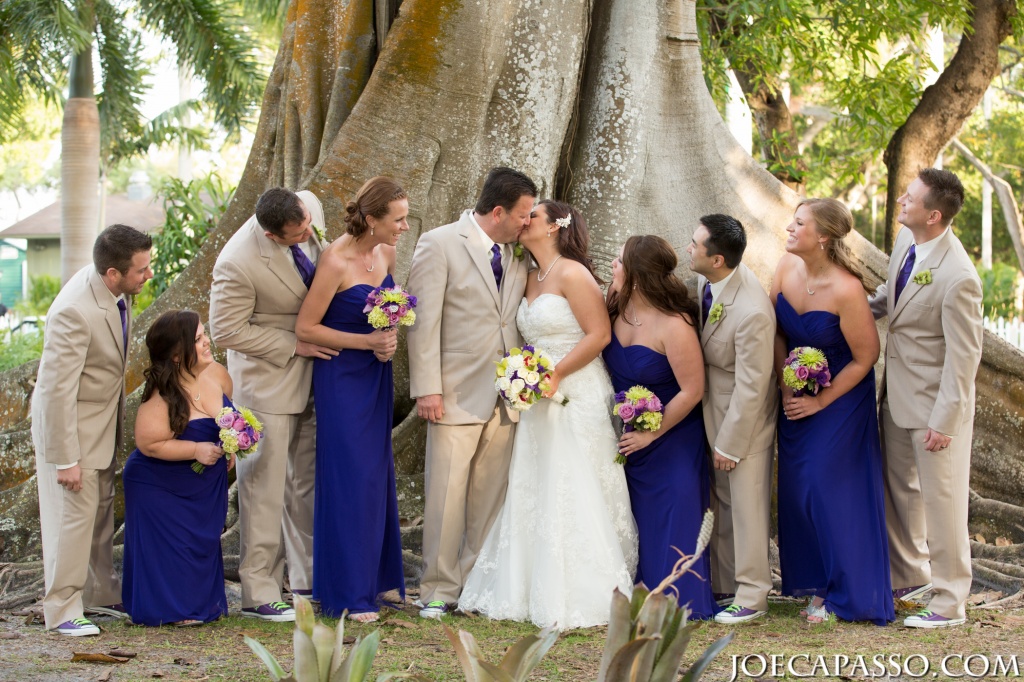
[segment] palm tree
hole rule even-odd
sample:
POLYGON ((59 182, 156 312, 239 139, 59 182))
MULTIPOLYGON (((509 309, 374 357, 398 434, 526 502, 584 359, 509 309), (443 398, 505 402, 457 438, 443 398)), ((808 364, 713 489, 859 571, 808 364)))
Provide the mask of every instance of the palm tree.
MULTIPOLYGON (((63 105, 61 180, 62 204, 62 282, 88 262, 100 215, 99 172, 121 158, 145 152, 151 144, 180 139, 193 145, 198 139, 198 131, 180 123, 186 110, 206 105, 217 123, 233 133, 247 120, 262 94, 266 79, 257 59, 250 28, 242 22, 241 4, 217 0, 0 0, 0 144, 17 135, 27 89, 35 91, 52 104, 63 105), (180 105, 147 123, 139 111, 147 71, 141 58, 142 32, 146 29, 176 45, 179 61, 207 83, 201 103, 195 101, 180 105), (100 66, 100 88, 97 94, 93 65, 100 66)), ((280 4, 264 0, 248 0, 262 19, 278 10, 280 4)))

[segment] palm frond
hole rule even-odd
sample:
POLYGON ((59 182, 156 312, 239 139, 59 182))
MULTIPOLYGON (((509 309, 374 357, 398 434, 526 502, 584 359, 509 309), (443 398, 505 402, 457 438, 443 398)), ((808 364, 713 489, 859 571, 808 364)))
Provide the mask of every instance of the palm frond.
POLYGON ((108 162, 112 165, 129 158, 143 155, 153 146, 159 147, 171 144, 180 144, 192 150, 208 148, 209 131, 199 126, 187 125, 182 122, 186 114, 201 111, 201 103, 197 100, 190 100, 174 106, 162 112, 144 125, 132 136, 119 136, 108 148, 108 162))
POLYGON ((101 0, 95 4, 97 31, 97 41, 96 48, 102 71, 102 90, 97 96, 101 122, 101 145, 105 157, 109 158, 111 149, 124 139, 133 139, 142 134, 144 121, 140 108, 143 96, 148 89, 144 79, 150 73, 142 58, 142 38, 139 32, 131 29, 124 9, 106 0, 101 0))
POLYGON ((171 40, 177 47, 179 60, 207 82, 203 98, 210 103, 215 120, 229 131, 236 131, 250 116, 261 98, 265 84, 265 76, 255 56, 255 45, 248 38, 251 31, 243 22, 239 13, 223 0, 138 0, 143 24, 171 40))

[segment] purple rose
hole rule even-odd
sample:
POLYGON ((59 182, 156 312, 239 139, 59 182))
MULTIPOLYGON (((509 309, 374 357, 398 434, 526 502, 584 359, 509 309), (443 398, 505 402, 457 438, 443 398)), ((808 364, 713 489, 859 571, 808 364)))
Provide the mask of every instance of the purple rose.
POLYGON ((810 373, 807 367, 803 366, 798 366, 795 371, 796 377, 802 381, 806 381, 809 377, 810 373))
POLYGON ((238 436, 237 440, 239 449, 241 450, 245 450, 252 446, 252 441, 248 433, 242 431, 238 436))
POLYGON ((645 398, 638 398, 636 405, 636 409, 638 413, 642 413, 648 410, 648 400, 645 398))
POLYGON ((657 396, 652 396, 648 401, 648 406, 652 412, 659 412, 663 410, 663 406, 660 400, 657 396))
POLYGON ((218 417, 217 421, 217 425, 222 428, 230 428, 234 422, 234 413, 228 412, 218 417))
POLYGON ((635 410, 633 406, 627 403, 625 403, 620 406, 619 411, 619 415, 621 419, 625 422, 630 421, 635 415, 635 410))
POLYGON ((408 296, 409 306, 412 307, 416 307, 417 303, 418 303, 418 299, 416 296, 409 294, 408 296))
POLYGON ((235 419, 231 427, 236 431, 240 432, 244 430, 246 426, 245 420, 241 416, 235 417, 235 419))

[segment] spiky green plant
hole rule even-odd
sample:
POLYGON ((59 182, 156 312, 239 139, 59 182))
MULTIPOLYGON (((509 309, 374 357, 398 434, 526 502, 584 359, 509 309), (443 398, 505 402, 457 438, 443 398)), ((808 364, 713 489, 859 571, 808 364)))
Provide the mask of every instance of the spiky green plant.
MULTIPOLYGON (((681 661, 694 631, 700 623, 688 622, 690 611, 686 606, 680 606, 675 595, 666 593, 676 580, 688 572, 706 548, 711 535, 713 524, 713 513, 709 510, 704 517, 694 554, 689 556, 682 553, 671 574, 650 592, 642 584, 635 587, 631 600, 617 590, 613 593, 608 632, 597 682, 672 682, 676 680, 681 661)), ((714 642, 691 667, 683 678, 683 682, 693 682, 699 678, 710 663, 734 636, 730 634, 714 642)))
POLYGON ((243 640, 265 664, 274 682, 363 682, 369 674, 380 640, 380 631, 375 631, 365 638, 357 638, 346 658, 343 644, 345 616, 340 619, 334 631, 321 623, 316 622, 310 602, 301 596, 295 595, 294 607, 296 612, 295 628, 293 634, 294 664, 293 671, 289 675, 274 657, 261 643, 247 636, 243 640))

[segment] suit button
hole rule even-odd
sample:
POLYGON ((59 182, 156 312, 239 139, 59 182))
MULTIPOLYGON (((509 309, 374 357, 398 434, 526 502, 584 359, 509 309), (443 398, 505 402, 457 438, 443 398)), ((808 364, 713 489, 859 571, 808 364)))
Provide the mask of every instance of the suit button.
POLYGON ((507 327, 507 323, 506 322, 502 322, 501 326, 504 328, 507 327))

